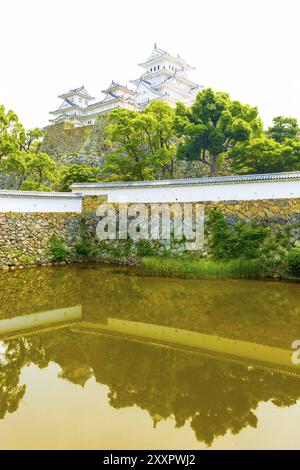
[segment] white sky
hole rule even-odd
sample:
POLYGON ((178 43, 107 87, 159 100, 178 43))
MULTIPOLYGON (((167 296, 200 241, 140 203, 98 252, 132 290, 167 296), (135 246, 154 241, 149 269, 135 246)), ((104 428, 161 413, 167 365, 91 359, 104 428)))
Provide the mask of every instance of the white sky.
POLYGON ((56 95, 84 84, 88 91, 98 99, 112 79, 122 83, 140 76, 141 70, 136 64, 146 60, 152 51, 154 42, 161 48, 175 54, 179 54, 197 69, 190 76, 200 84, 211 87, 216 90, 229 92, 232 98, 257 106, 266 126, 277 115, 288 115, 300 118, 299 64, 300 0, 168 0, 113 0, 109 1, 91 0, 0 0, 0 42, 1 46, 0 79, 0 103, 16 111, 26 128, 46 125, 49 118, 48 112, 57 108, 61 102, 56 95))

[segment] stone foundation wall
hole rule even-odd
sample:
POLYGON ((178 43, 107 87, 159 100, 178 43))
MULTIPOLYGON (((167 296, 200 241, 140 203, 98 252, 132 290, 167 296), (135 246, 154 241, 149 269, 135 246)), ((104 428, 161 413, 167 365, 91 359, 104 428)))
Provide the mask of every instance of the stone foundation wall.
MULTIPOLYGON (((255 222, 260 225, 269 227, 272 234, 285 233, 288 238, 287 245, 291 247, 300 240, 300 198, 295 199, 256 200, 250 201, 222 201, 201 203, 204 207, 205 222, 211 210, 220 210, 226 217, 228 224, 233 225, 243 221, 247 223, 255 222)), ((87 231, 95 244, 99 246, 103 259, 109 259, 116 257, 126 258, 128 253, 138 257, 139 249, 136 241, 130 244, 125 240, 109 240, 101 242, 95 237, 97 224, 99 219, 96 215, 97 207, 101 204, 105 203, 106 196, 85 196, 83 206, 85 212, 84 217, 87 231)), ((156 254, 161 255, 167 250, 176 255, 182 254, 185 250, 185 244, 180 241, 176 241, 172 239, 152 242, 156 254)), ((204 243, 204 253, 207 253, 207 241, 209 234, 206 229, 204 243)), ((119 204, 113 204, 116 210, 118 222, 118 216, 119 204)), ((151 204, 146 204, 150 215, 151 204)), ((182 210, 184 204, 180 203, 176 203, 182 210)))
MULTIPOLYGON (((51 237, 55 234, 61 238, 67 247, 72 249, 78 241, 94 249, 91 260, 102 261, 120 260, 121 262, 147 254, 148 247, 141 242, 133 242, 129 240, 117 240, 99 241, 96 236, 96 229, 99 219, 96 214, 97 207, 105 202, 107 196, 90 196, 84 197, 82 213, 0 213, 0 268, 5 269, 35 265, 46 265, 52 261, 48 248, 51 237)), ((292 246, 300 242, 300 199, 278 199, 276 200, 209 202, 203 204, 206 218, 211 210, 218 209, 224 214, 230 224, 235 224, 243 220, 249 223, 255 221, 259 224, 270 227, 273 233, 287 233, 289 238, 288 245, 292 246)), ((153 241, 151 254, 162 254, 167 250, 178 256, 185 251, 185 244, 180 241, 169 240, 153 241)), ((206 252, 207 237, 209 234, 206 230, 204 252, 206 252)), ((80 259, 80 255, 71 257, 70 261, 80 259)))
POLYGON ((107 202, 107 196, 103 195, 104 196, 88 196, 83 198, 83 202, 82 209, 84 213, 96 213, 97 207, 104 202, 107 202))
POLYGON ((0 213, 0 268, 7 269, 10 267, 18 267, 34 265, 44 265, 51 262, 51 257, 48 252, 49 239, 55 234, 63 238, 67 246, 72 247, 76 241, 80 240, 80 227, 81 215, 76 213, 8 213, 0 213))
POLYGON ((45 129, 45 131, 40 151, 48 154, 55 159, 55 158, 63 155, 76 156, 80 156, 80 150, 92 131, 92 126, 75 127, 72 123, 58 123, 60 124, 50 125, 45 129))
MULTIPOLYGON (((286 223, 288 221, 293 222, 300 222, 300 198, 291 198, 289 199, 267 199, 243 201, 244 200, 236 201, 209 201, 202 203, 204 205, 206 214, 210 210, 217 209, 223 212, 229 220, 261 220, 267 222, 277 223, 279 225, 286 223)), ((84 196, 83 201, 83 212, 88 213, 95 213, 98 206, 104 202, 107 202, 107 195, 96 195, 94 196, 84 196)))

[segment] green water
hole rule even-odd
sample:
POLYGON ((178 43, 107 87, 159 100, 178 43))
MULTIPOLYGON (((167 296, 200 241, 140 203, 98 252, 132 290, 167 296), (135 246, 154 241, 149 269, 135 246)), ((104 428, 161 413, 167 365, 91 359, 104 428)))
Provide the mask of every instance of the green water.
POLYGON ((0 273, 0 449, 214 449, 300 448, 300 366, 292 361, 292 342, 300 338, 300 284, 250 281, 206 281, 140 277, 131 269, 81 264, 77 266, 34 269, 0 273))

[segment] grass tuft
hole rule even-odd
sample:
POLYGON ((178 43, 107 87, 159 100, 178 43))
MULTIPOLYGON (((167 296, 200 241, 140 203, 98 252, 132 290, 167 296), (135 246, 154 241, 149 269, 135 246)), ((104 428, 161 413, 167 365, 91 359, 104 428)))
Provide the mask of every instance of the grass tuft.
POLYGON ((182 277, 191 278, 196 277, 210 279, 257 279, 263 277, 264 273, 264 268, 260 260, 256 260, 236 259, 227 261, 198 260, 187 258, 171 258, 150 257, 141 259, 140 263, 142 274, 155 275, 167 277, 182 277))

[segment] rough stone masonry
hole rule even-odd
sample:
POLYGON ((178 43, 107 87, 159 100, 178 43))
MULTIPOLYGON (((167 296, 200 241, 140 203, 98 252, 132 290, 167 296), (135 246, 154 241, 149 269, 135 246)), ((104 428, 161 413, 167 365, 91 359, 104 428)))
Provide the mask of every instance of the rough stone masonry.
MULTIPOLYGON (((48 251, 49 241, 53 234, 57 235, 62 238, 67 246, 73 248, 76 242, 80 242, 83 236, 89 235, 91 242, 96 245, 100 243, 96 237, 96 226, 99 219, 96 215, 96 208, 105 202, 103 196, 85 196, 83 203, 83 210, 81 214, 75 213, 0 213, 0 268, 7 270, 11 268, 20 268, 30 265, 45 265, 51 263, 52 259, 48 251), (85 235, 82 234, 82 224, 86 227, 85 235)), ((275 234, 284 230, 288 226, 291 245, 300 240, 300 198, 296 199, 281 199, 246 201, 229 201, 207 202, 203 203, 206 217, 210 210, 218 209, 224 214, 231 225, 243 220, 249 222, 254 221, 270 227, 275 234)), ((174 245, 174 252, 182 250, 174 245)), ((113 247, 115 242, 109 241, 113 247)))

